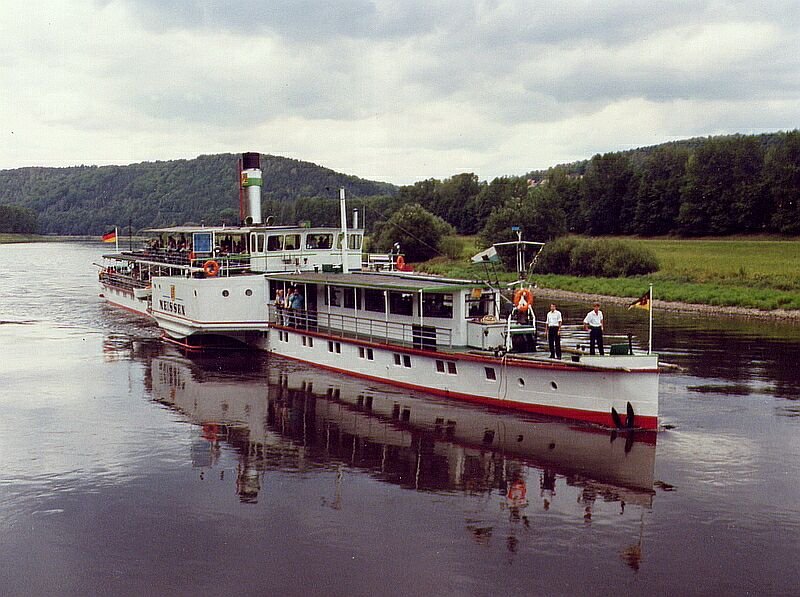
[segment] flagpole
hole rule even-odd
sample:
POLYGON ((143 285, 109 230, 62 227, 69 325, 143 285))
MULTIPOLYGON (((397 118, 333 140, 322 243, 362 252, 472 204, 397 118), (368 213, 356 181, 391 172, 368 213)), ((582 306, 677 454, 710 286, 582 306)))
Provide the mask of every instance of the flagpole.
POLYGON ((649 304, 650 308, 648 309, 649 313, 649 329, 648 352, 649 356, 652 352, 653 325, 653 286, 651 283, 649 292, 650 296, 649 304))
POLYGON ((118 227, 115 226, 115 252, 119 252, 119 244, 118 227))

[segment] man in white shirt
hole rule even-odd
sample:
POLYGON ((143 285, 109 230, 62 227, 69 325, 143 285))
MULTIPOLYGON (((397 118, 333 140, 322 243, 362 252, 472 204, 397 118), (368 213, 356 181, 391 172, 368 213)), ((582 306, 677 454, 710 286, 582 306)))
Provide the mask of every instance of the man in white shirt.
POLYGON ((595 344, 598 347, 600 355, 604 356, 603 340, 604 320, 602 311, 600 311, 600 303, 594 303, 593 310, 588 313, 584 320, 584 330, 588 330, 590 334, 590 355, 595 355, 595 344))
POLYGON ((561 359, 562 351, 561 353, 560 331, 563 319, 561 312, 557 309, 555 303, 550 303, 550 310, 547 314, 546 321, 546 327, 550 354, 550 358, 554 358, 561 359))

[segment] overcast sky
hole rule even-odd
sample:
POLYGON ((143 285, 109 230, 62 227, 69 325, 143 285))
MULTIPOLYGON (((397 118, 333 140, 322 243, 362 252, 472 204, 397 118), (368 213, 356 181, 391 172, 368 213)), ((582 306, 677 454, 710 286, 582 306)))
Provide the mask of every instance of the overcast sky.
POLYGON ((311 161, 348 174, 400 184, 469 171, 486 180, 589 157, 596 154, 695 136, 791 130, 800 125, 800 1, 690 0, 668 2, 547 0, 466 2, 427 0, 236 0, 2 0, 0 8, 0 170, 33 165, 122 164, 226 152, 256 151, 311 161))

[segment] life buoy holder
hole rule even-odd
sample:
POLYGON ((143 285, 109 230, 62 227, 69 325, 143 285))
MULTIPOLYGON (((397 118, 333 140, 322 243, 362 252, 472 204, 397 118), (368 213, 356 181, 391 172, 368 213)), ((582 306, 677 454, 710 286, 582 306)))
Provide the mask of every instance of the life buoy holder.
POLYGON ((396 268, 397 269, 402 271, 404 269, 405 265, 405 261, 403 256, 399 255, 396 260, 395 264, 396 268))
POLYGON ((520 311, 525 312, 533 304, 534 298, 532 291, 528 288, 520 288, 515 291, 513 301, 516 308, 520 311), (525 301, 521 302, 524 296, 525 301))
POLYGON ((213 260, 209 260, 204 263, 203 268, 204 271, 207 276, 212 277, 217 276, 220 270, 220 267, 217 261, 213 260))

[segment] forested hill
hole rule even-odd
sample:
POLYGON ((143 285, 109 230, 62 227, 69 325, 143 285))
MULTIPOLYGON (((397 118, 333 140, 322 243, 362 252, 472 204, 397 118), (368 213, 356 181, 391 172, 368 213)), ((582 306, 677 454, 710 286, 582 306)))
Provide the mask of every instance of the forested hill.
MULTIPOLYGON (((0 171, 0 204, 32 209, 38 219, 38 231, 43 234, 88 235, 100 234, 115 226, 127 226, 130 221, 134 230, 150 227, 200 222, 237 224, 239 218, 237 161, 239 156, 232 154, 203 155, 195 159, 149 162, 122 166, 85 166, 62 168, 34 167, 0 171)), ((398 189, 390 184, 370 181, 338 173, 308 162, 262 154, 263 190, 265 202, 272 205, 308 197, 338 197, 338 187, 344 187, 350 197, 397 195, 398 189)))

